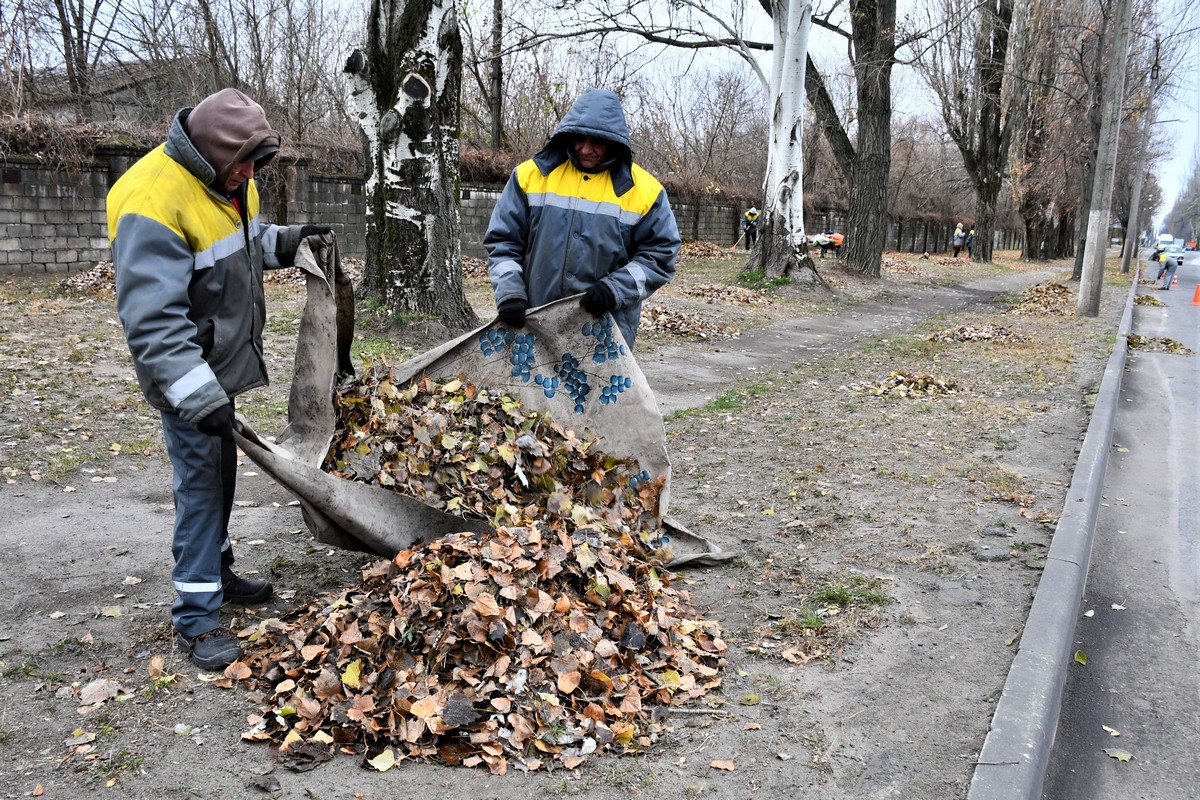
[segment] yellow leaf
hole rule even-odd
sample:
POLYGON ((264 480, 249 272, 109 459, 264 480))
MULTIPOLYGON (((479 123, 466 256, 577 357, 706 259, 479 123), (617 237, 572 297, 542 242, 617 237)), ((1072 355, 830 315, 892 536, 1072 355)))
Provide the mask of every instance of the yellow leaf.
POLYGON ((397 762, 394 751, 390 748, 387 748, 374 758, 368 759, 366 763, 372 768, 381 772, 385 772, 394 766, 397 762))
POLYGON ((740 704, 749 706, 758 705, 761 701, 761 696, 756 693, 749 693, 740 700, 740 704))
POLYGON ((1075 662, 1086 666, 1087 662, 1087 657, 1083 650, 1077 650, 1074 655, 1074 660, 1075 662))
POLYGON ((345 670, 341 675, 341 680, 344 685, 355 690, 360 687, 360 674, 362 665, 360 660, 356 659, 347 666, 345 670))
POLYGON ((1117 748, 1104 748, 1103 752, 1119 762, 1128 762, 1133 759, 1133 755, 1127 751, 1117 748))

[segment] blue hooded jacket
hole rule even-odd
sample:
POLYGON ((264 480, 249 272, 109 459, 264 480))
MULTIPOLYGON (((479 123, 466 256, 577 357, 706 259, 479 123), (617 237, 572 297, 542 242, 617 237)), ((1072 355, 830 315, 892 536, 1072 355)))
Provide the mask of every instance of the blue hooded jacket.
POLYGON ((673 278, 681 240, 663 185, 633 162, 628 129, 618 96, 612 92, 594 88, 584 92, 572 106, 542 150, 514 170, 493 211, 484 244, 489 253, 489 276, 497 305, 516 297, 535 307, 584 291, 602 280, 617 301, 612 315, 628 346, 633 347, 643 301, 673 278), (572 160, 572 144, 577 134, 602 138, 611 142, 605 163, 593 171, 583 171, 572 160))

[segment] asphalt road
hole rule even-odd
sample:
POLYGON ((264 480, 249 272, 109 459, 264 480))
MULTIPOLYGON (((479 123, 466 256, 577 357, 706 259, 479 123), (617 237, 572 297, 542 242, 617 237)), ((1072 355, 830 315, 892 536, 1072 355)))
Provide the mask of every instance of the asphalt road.
POLYGON ((1135 306, 1132 333, 1175 339, 1197 353, 1190 356, 1135 349, 1130 352, 1119 397, 1114 432, 1080 616, 1074 631, 1075 646, 1087 661, 1069 665, 1059 722, 1042 795, 1045 800, 1189 800, 1200 795, 1200 671, 1200 488, 1200 450, 1196 446, 1200 416, 1200 305, 1193 304, 1200 275, 1200 254, 1188 253, 1171 292, 1141 286, 1139 291, 1159 298, 1167 307, 1135 306))

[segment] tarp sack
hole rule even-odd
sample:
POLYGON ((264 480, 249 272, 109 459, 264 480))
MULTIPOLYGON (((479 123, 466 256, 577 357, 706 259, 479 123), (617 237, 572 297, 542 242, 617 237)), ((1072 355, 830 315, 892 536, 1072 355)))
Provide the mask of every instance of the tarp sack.
MULTIPOLYGON (((666 516, 670 490, 670 464, 665 445, 665 427, 652 391, 609 314, 598 320, 579 307, 577 298, 568 298, 528 311, 525 328, 515 330, 495 321, 392 368, 398 386, 426 376, 439 381, 463 376, 468 382, 519 398, 524 409, 549 415, 562 426, 597 438, 603 452, 636 460, 647 480, 661 479, 662 543, 670 566, 721 562, 733 557, 666 516)), ((306 524, 320 542, 388 557, 416 543, 460 531, 485 532, 491 528, 489 521, 459 518, 387 488, 340 478, 321 470, 335 432, 334 388, 339 378, 353 373, 350 356, 354 313, 353 286, 343 272, 333 236, 313 236, 302 240, 294 263, 305 274, 307 296, 299 327, 294 374, 288 404, 289 425, 273 442, 258 434, 239 416, 236 441, 253 461, 298 498, 306 524)))

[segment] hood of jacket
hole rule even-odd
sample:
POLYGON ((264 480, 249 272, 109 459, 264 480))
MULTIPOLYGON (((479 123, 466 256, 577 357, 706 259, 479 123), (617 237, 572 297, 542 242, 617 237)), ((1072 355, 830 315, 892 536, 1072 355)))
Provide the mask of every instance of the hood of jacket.
POLYGON ((610 90, 591 88, 582 93, 562 119, 544 147, 533 158, 542 174, 547 175, 570 157, 572 143, 575 135, 586 135, 604 139, 612 143, 606 164, 617 196, 625 194, 633 185, 632 170, 632 152, 627 121, 618 96, 610 90))
POLYGON ((237 89, 227 88, 208 96, 193 108, 182 109, 176 116, 176 123, 208 168, 199 173, 188 164, 190 170, 214 190, 222 193, 234 165, 246 161, 254 161, 256 169, 261 169, 273 158, 280 145, 280 135, 270 127, 261 106, 237 89))

